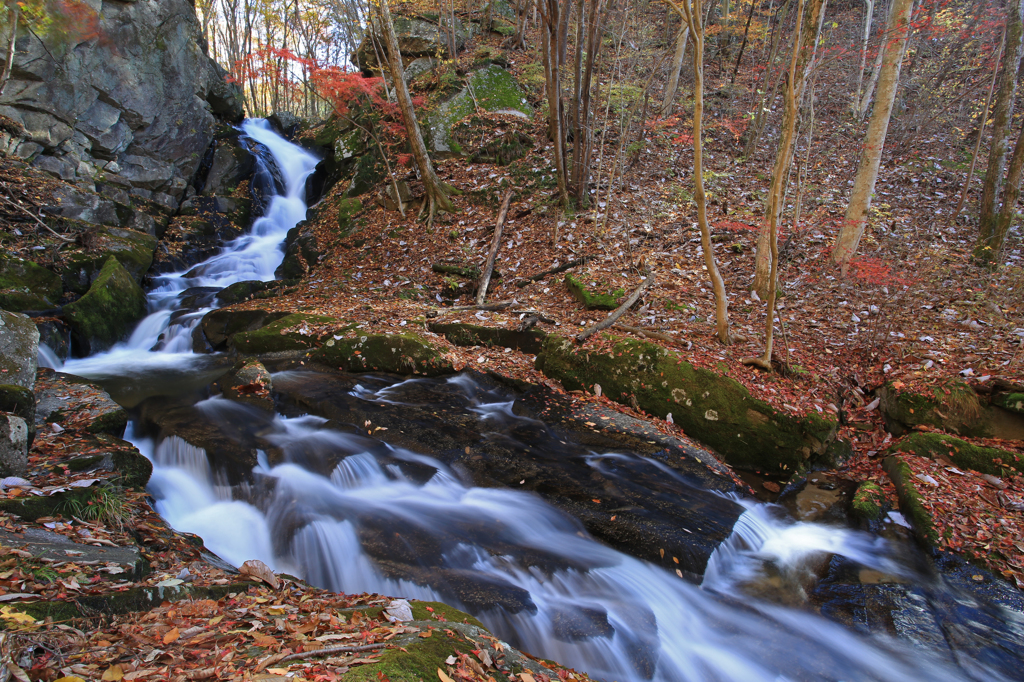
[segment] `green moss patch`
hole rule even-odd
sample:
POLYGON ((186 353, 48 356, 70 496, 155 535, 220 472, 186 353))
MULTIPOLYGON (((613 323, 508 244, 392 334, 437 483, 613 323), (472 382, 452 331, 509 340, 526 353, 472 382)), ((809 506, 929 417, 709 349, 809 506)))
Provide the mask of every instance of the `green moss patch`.
POLYGON ((46 310, 54 307, 62 294, 63 287, 60 277, 50 270, 32 262, 4 254, 0 254, 0 308, 17 312, 28 310, 46 310))
POLYGON ((1009 411, 1019 414, 1024 414, 1024 393, 1015 393, 999 394, 993 401, 993 403, 1009 411))
POLYGON ((882 461, 882 466, 893 483, 897 493, 900 511, 913 525, 915 533, 919 540, 930 546, 935 546, 938 539, 931 515, 923 504, 921 497, 914 483, 914 477, 911 469, 903 459, 897 456, 887 456, 882 461))
POLYGON ((99 272, 103 269, 111 256, 117 259, 132 278, 138 282, 150 268, 158 242, 154 236, 128 229, 114 228, 92 228, 90 233, 94 235, 95 247, 88 251, 82 251, 65 256, 66 264, 60 274, 66 288, 80 294, 86 293, 99 272))
POLYGON ((624 295, 624 290, 618 290, 607 293, 593 293, 579 280, 568 273, 564 280, 570 294, 588 310, 615 310, 618 306, 618 299, 624 295))
POLYGON ((915 432, 888 448, 887 453, 903 452, 933 459, 943 456, 951 460, 959 467, 997 476, 1004 475, 1009 468, 1024 473, 1024 457, 1010 451, 996 448, 979 446, 949 435, 927 432, 915 432))
POLYGON ((339 329, 343 323, 335 318, 327 316, 301 313, 293 313, 255 330, 236 334, 230 344, 241 353, 258 354, 308 349, 318 346, 320 338, 339 329))
POLYGON ((428 602, 412 601, 410 603, 414 619, 422 621, 439 620, 462 623, 467 623, 483 630, 487 629, 480 621, 473 616, 441 602, 428 602))
POLYGON ((852 506, 853 512, 859 517, 871 521, 875 521, 881 516, 885 502, 885 496, 882 490, 877 484, 868 481, 864 481, 859 485, 854 495, 852 502, 852 506))
POLYGON ((87 292, 81 299, 64 307, 64 319, 71 327, 81 349, 86 353, 93 353, 108 348, 125 337, 137 321, 145 315, 147 308, 146 295, 129 273, 123 267, 117 258, 110 256, 99 275, 87 292))
POLYGON ((443 357, 433 345, 413 333, 386 335, 364 335, 340 339, 331 338, 311 356, 317 362, 351 372, 378 371, 404 375, 415 374, 435 376, 454 372, 451 362, 443 357))
POLYGON ((527 101, 527 95, 514 76, 499 66, 493 64, 476 71, 469 76, 465 86, 449 100, 439 105, 429 116, 426 127, 434 151, 449 154, 461 154, 462 150, 452 136, 452 128, 461 119, 480 110, 495 113, 503 113, 527 120, 533 117, 533 111, 527 101))
POLYGON ((597 351, 578 347, 568 339, 551 334, 545 342, 535 366, 546 375, 559 380, 566 388, 592 391, 597 383, 608 398, 640 409, 661 419, 672 413, 674 421, 687 435, 716 450, 725 461, 737 468, 775 474, 793 472, 809 462, 825 460, 836 433, 837 422, 815 414, 800 418, 778 411, 765 402, 753 398, 742 384, 726 376, 691 365, 676 353, 648 342, 612 336, 612 347, 597 351))

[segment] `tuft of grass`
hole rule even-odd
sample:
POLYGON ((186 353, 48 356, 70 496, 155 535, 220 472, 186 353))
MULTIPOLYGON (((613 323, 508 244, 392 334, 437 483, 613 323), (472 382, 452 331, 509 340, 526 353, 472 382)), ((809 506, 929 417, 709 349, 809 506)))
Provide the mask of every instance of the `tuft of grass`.
POLYGON ((84 500, 78 499, 69 500, 64 506, 66 514, 88 522, 97 522, 121 530, 131 519, 133 515, 123 489, 112 486, 101 486, 91 497, 84 500))

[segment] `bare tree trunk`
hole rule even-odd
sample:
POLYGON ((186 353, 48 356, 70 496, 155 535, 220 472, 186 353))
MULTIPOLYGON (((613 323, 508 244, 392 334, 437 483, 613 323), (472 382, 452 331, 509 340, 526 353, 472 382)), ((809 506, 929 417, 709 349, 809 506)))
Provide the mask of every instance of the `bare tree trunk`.
POLYGON ((561 20, 561 10, 558 0, 540 0, 542 20, 544 24, 542 32, 542 44, 549 112, 549 134, 552 138, 554 150, 554 159, 560 199, 563 205, 568 205, 568 181, 565 144, 564 121, 561 98, 559 47, 561 40, 558 34, 563 24, 561 20))
POLYGON ((420 214, 427 210, 428 226, 431 226, 437 210, 452 212, 453 206, 445 191, 445 186, 436 175, 426 149, 413 106, 404 75, 402 59, 388 5, 387 0, 380 0, 378 8, 381 31, 385 39, 389 66, 397 98, 407 133, 408 140, 421 175, 426 195, 424 205, 421 209, 420 214))
POLYGON ((787 77, 787 89, 780 141, 772 177, 772 184, 765 211, 766 222, 759 231, 753 288, 763 299, 775 288, 773 255, 777 250, 775 233, 783 210, 784 188, 792 161, 797 115, 797 104, 802 100, 808 76, 813 68, 826 0, 810 0, 806 5, 800 0, 798 8, 797 24, 790 68, 787 77))
POLYGON ((677 35, 675 45, 675 49, 672 61, 670 65, 670 76, 668 85, 666 87, 665 95, 661 109, 661 116, 664 117, 671 115, 677 94, 680 75, 685 57, 685 50, 688 42, 689 28, 685 25, 683 25, 677 35))
POLYGON ((974 251, 974 258, 982 262, 990 262, 995 255, 990 243, 995 234, 998 211, 995 201, 1000 192, 1009 144, 1008 133, 1013 113, 1019 67, 1024 49, 1023 30, 1024 0, 1015 0, 1011 6, 1006 28, 1005 55, 1000 75, 996 98, 992 113, 992 138, 979 211, 979 234, 974 251))
POLYGON ((986 245, 988 248, 986 252, 990 261, 995 261, 1000 257, 1009 228, 1016 213, 1017 203, 1020 195, 1022 171, 1024 173, 1024 125, 1017 138, 1003 189, 1002 204, 993 232, 986 245))
POLYGON ((12 3, 11 11, 13 15, 8 41, 7 52, 3 73, 0 77, 0 95, 2 95, 8 82, 13 68, 13 64, 16 48, 17 31, 20 13, 20 6, 16 3, 12 3))
MULTIPOLYGON (((578 83, 573 115, 573 160, 570 190, 578 208, 585 208, 589 198, 590 165, 593 146, 592 84, 596 61, 601 45, 601 39, 607 17, 606 7, 603 0, 587 0, 586 4, 580 3, 581 10, 586 8, 586 57, 582 65, 582 73, 578 73, 578 83)), ((577 52, 577 63, 581 62, 582 41, 578 39, 577 52)))
POLYGON ((863 78, 866 70, 867 54, 874 9, 874 0, 865 0, 865 11, 864 28, 861 46, 861 57, 856 86, 851 104, 851 110, 856 116, 860 111, 860 107, 861 93, 863 85, 863 78))
POLYGON ((693 125, 694 165, 694 199, 697 205, 698 215, 698 224, 701 234, 701 242, 705 263, 714 293, 716 314, 716 331, 720 342, 729 346, 733 341, 729 330, 728 302, 724 281, 719 271, 712 247, 710 229, 707 218, 707 206, 703 175, 703 158, 702 129, 704 86, 703 58, 704 54, 704 25, 701 0, 683 0, 681 7, 676 5, 674 0, 669 0, 682 15, 692 34, 694 48, 691 53, 694 76, 694 102, 693 125))
POLYGON ((832 255, 833 261, 840 265, 844 276, 851 259, 856 252, 866 225, 867 214, 877 178, 888 126, 898 86, 903 57, 909 34, 913 0, 893 0, 884 45, 884 57, 879 78, 877 97, 865 137, 865 141, 849 204, 832 255))
MULTIPOLYGON (((862 121, 866 115, 875 93, 875 89, 882 69, 885 52, 884 46, 892 39, 888 31, 882 36, 878 51, 867 86, 864 89, 863 93, 859 94, 860 100, 856 105, 855 116, 858 121, 862 121)), ((893 12, 893 1, 888 6, 888 13, 886 24, 888 25, 893 12)))
MULTIPOLYGON (((781 80, 782 73, 781 71, 774 81, 770 88, 766 88, 762 101, 757 105, 753 120, 747 131, 747 136, 741 156, 748 158, 752 156, 765 126, 768 114, 776 98, 781 80)), ((791 5, 791 0, 786 0, 777 12, 777 19, 773 32, 764 72, 766 84, 774 65, 781 41, 781 25, 786 21, 791 5)), ((798 36, 794 36, 794 41, 798 40, 798 36)))

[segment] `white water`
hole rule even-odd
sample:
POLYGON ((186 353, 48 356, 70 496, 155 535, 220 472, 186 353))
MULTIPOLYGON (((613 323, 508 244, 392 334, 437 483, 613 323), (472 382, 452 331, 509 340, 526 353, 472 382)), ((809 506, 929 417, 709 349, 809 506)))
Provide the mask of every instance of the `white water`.
MULTIPOLYGON (((211 307, 200 308, 172 320, 172 315, 180 306, 181 293, 195 287, 225 287, 237 282, 249 280, 270 281, 283 258, 282 244, 289 230, 306 217, 305 182, 319 161, 314 156, 277 135, 264 120, 247 120, 242 126, 243 134, 265 146, 273 156, 284 180, 286 193, 272 197, 263 216, 255 221, 250 231, 224 246, 221 252, 202 263, 185 271, 154 277, 154 286, 148 295, 150 314, 139 323, 129 339, 112 347, 109 351, 80 359, 70 359, 61 367, 64 371, 83 376, 142 374, 154 370, 187 368, 202 357, 192 354, 192 331, 211 307)), ((39 365, 60 368, 60 360, 47 348, 41 345, 39 365)))
MULTIPOLYGON (((200 535, 209 548, 236 566, 253 557, 333 590, 433 599, 452 593, 443 572, 499 585, 527 596, 535 609, 513 613, 497 608, 475 608, 475 614, 498 634, 534 654, 562 662, 605 680, 713 681, 856 680, 963 680, 964 668, 951 669, 925 649, 898 650, 897 643, 861 637, 821 617, 742 596, 738 586, 758 579, 769 565, 784 574, 799 575, 807 561, 826 552, 841 553, 882 572, 899 573, 884 544, 864 534, 779 519, 762 506, 750 503, 731 536, 712 557, 703 587, 697 587, 660 568, 608 548, 590 538, 578 523, 527 492, 473 487, 455 471, 426 456, 380 444, 368 450, 367 439, 325 429, 319 417, 277 418, 267 439, 283 453, 284 461, 271 467, 261 452, 253 484, 229 488, 203 451, 174 436, 157 443, 127 434, 155 464, 150 486, 158 511, 177 529, 200 535), (430 587, 383 575, 365 543, 376 536, 392 552, 435 546, 438 552, 419 555, 431 574, 430 587), (404 473, 403 463, 432 466, 437 473, 420 484, 404 473), (298 464, 337 460, 332 471, 317 473, 298 464), (546 570, 524 558, 537 555, 547 558, 546 570)), ((274 198, 252 234, 238 239, 192 273, 163 276, 150 296, 152 313, 127 341, 101 356, 68 362, 68 372, 94 376, 181 368, 191 362, 191 327, 208 309, 193 312, 185 324, 168 326, 180 292, 195 286, 223 286, 246 279, 270 280, 281 259, 280 244, 288 230, 304 216, 301 189, 316 160, 251 120, 243 130, 272 151, 286 179, 287 196, 274 198)), ((221 419, 245 419, 246 407, 214 397, 198 406, 221 419)), ((507 402, 472 407, 478 418, 491 424, 518 419, 507 402)), ((353 393, 375 403, 402 404, 400 385, 377 391, 365 389, 353 393)), ((1000 676, 973 664, 973 679, 999 680, 1000 676)), ((599 468, 604 458, 632 455, 595 455, 591 465, 599 468)), ((451 382, 463 386, 472 379, 460 376, 451 382)))

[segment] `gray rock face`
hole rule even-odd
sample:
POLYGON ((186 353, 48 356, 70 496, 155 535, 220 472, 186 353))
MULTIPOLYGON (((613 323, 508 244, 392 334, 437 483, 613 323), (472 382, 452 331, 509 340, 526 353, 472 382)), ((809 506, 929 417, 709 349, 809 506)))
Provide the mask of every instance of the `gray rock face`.
POLYGON ((12 414, 0 413, 0 476, 23 476, 27 471, 28 429, 25 420, 18 416, 12 414))
POLYGON ((33 321, 25 315, 0 310, 0 382, 32 390, 35 382, 39 337, 39 333, 33 321))
MULTIPOLYGON (((441 30, 437 23, 420 18, 394 15, 393 22, 400 52, 406 60, 436 56, 439 49, 442 56, 448 57, 447 24, 441 30)), ((370 36, 366 36, 351 58, 352 63, 363 69, 372 69, 379 68, 377 54, 370 36)), ((470 35, 457 17, 455 23, 455 43, 456 51, 461 50, 470 35)), ((383 36, 376 36, 377 45, 383 45, 383 36)))
POLYGON ((50 173, 90 191, 97 180, 116 175, 131 187, 161 195, 144 197, 159 202, 166 197, 175 209, 211 141, 217 116, 236 122, 244 115, 240 90, 225 82, 225 72, 203 52, 201 31, 192 4, 185 0, 126 2, 95 0, 89 3, 98 12, 101 39, 68 46, 27 34, 18 37, 12 74, 0 102, 0 111, 25 127, 21 136, 4 133, 0 143, 17 156, 50 173))

